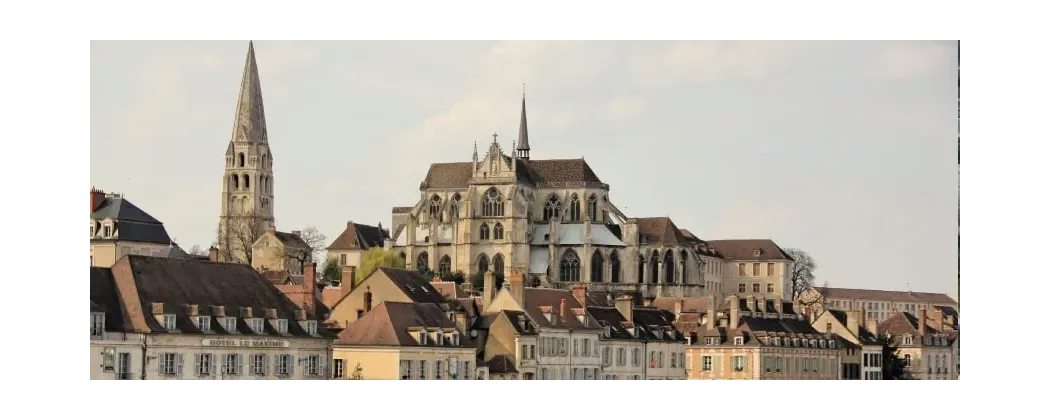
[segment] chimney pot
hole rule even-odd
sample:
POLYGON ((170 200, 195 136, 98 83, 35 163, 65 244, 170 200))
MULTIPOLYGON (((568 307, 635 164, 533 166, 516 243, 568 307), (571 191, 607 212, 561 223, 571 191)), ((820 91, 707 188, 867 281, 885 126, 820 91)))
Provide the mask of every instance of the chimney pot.
POLYGON ((307 320, 307 314, 305 310, 301 309, 297 309, 295 312, 295 316, 297 321, 303 321, 307 320))
POLYGON ((152 314, 156 315, 160 315, 164 314, 164 304, 159 302, 154 302, 152 303, 151 304, 151 310, 152 314))
POLYGON ((264 312, 265 314, 265 318, 268 319, 273 320, 278 318, 276 309, 265 309, 264 312))
POLYGON ((187 316, 198 316, 199 314, 198 309, 198 305, 194 304, 187 304, 185 307, 187 316))
POLYGON ((241 318, 248 319, 253 318, 253 312, 251 307, 241 307, 240 310, 240 314, 241 318))
POLYGON ((569 316, 568 311, 567 300, 563 297, 560 302, 559 317, 560 317, 564 320, 567 320, 569 316))
POLYGON ((218 317, 225 317, 226 315, 224 306, 219 305, 217 306, 211 306, 211 312, 213 316, 218 317))

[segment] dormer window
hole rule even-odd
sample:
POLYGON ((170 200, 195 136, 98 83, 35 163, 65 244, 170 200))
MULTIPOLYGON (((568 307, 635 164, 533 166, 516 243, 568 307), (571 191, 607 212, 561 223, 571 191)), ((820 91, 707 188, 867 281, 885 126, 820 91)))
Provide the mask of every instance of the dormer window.
POLYGON ((800 343, 798 338, 793 338, 792 341, 792 346, 794 347, 798 347, 800 343))
POLYGON ((825 348, 826 346, 826 340, 821 339, 820 341, 819 339, 819 347, 821 348, 825 348))
POLYGON ((910 334, 905 334, 903 337, 903 345, 913 345, 913 336, 910 334))
POLYGON ((705 344, 708 345, 717 345, 719 341, 717 337, 705 337, 705 344))
POLYGON ((428 340, 428 333, 424 330, 420 330, 418 334, 419 334, 419 344, 424 346, 427 345, 428 340))
POLYGON ((781 340, 779 337, 775 337, 773 340, 774 344, 772 345, 777 346, 781 346, 781 340))
POLYGON ((754 249, 753 251, 753 255, 756 257, 760 256, 762 251, 760 250, 762 249, 754 249))
POLYGON ((605 327, 604 336, 607 338, 611 337, 612 328, 611 326, 607 326, 605 327))
POLYGON ((276 325, 275 327, 278 333, 282 334, 286 334, 288 329, 288 323, 286 319, 280 319, 276 320, 276 325))
POLYGON ((829 340, 828 343, 828 348, 834 349, 835 347, 835 341, 831 340, 829 340))
POLYGON ((105 314, 101 312, 92 312, 91 315, 91 337, 100 337, 103 335, 104 329, 105 314))
POLYGON ((197 316, 197 325, 198 329, 202 332, 209 332, 211 329, 211 316, 197 316))
POLYGON ((744 337, 742 336, 737 336, 735 337, 734 338, 734 345, 743 345, 744 343, 744 337))
POLYGON ((176 328, 176 315, 172 314, 163 314, 163 326, 165 330, 170 331, 174 331, 176 328))
POLYGON ((232 332, 236 331, 236 317, 224 317, 223 320, 223 328, 228 332, 232 332))
POLYGON ((103 226, 103 233, 102 237, 105 238, 109 238, 111 235, 111 226, 107 224, 103 226))
POLYGON ((444 334, 443 334, 439 332, 436 335, 436 344, 439 346, 443 346, 444 344, 444 334))
POLYGON ((308 320, 310 321, 305 321, 304 328, 309 335, 317 335, 317 321, 313 320, 308 320))
POLYGON ((264 329, 264 319, 260 318, 252 318, 251 321, 251 328, 254 332, 259 334, 263 333, 264 329))

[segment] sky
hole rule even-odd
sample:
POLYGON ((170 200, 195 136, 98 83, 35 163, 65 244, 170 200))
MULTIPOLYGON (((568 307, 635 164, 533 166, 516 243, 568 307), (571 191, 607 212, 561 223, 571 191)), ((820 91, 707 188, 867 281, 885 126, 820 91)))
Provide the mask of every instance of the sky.
MULTIPOLYGON (((390 227, 390 207, 415 205, 419 186, 432 162, 470 161, 475 141, 483 154, 495 131, 506 152, 516 137, 523 84, 527 93, 531 158, 584 158, 610 190, 609 199, 629 217, 670 216, 676 225, 706 240, 772 238, 780 247, 805 249, 817 262, 817 284, 838 287, 941 292, 958 299, 958 58, 954 41, 757 42, 655 41, 619 42, 255 41, 274 170, 276 228, 285 232, 315 225, 332 241, 349 221, 390 227)), ((91 41, 91 186, 119 193, 164 223, 170 235, 184 248, 210 245, 216 237, 224 164, 247 46, 246 41, 91 41)))

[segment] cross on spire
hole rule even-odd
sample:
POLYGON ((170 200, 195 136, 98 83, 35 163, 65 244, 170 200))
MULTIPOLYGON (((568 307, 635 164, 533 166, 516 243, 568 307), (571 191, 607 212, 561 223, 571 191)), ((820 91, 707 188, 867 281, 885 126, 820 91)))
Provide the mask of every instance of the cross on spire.
POLYGON ((498 134, 494 132, 492 135, 493 137, 493 143, 497 143, 497 140, 498 134))

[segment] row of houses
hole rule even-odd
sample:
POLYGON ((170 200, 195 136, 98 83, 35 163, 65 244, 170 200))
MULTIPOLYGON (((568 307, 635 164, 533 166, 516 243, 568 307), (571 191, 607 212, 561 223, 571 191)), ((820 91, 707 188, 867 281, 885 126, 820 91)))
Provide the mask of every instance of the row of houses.
MULTIPOLYGON (((615 295, 576 284, 571 290, 526 287, 523 273, 512 273, 499 289, 492 273, 487 273, 481 296, 469 295, 466 286, 425 277, 416 271, 381 267, 354 287, 318 289, 316 264, 308 264, 301 281, 268 277, 247 265, 197 259, 127 255, 110 267, 91 267, 91 355, 93 379, 243 379, 575 380, 788 379, 880 379, 882 348, 876 337, 887 333, 897 342, 917 379, 952 379, 958 376, 958 323, 939 310, 914 316, 900 311, 881 323, 864 316, 863 310, 824 310, 818 314, 793 303, 748 296, 643 299, 639 296, 615 295)), ((348 265, 344 274, 352 276, 356 268, 348 265)))

